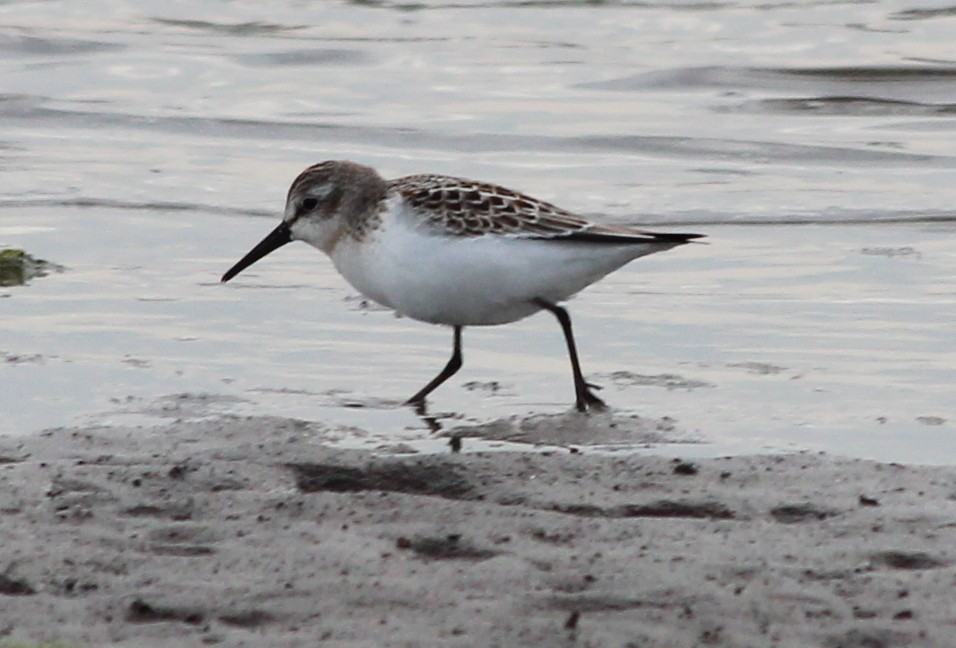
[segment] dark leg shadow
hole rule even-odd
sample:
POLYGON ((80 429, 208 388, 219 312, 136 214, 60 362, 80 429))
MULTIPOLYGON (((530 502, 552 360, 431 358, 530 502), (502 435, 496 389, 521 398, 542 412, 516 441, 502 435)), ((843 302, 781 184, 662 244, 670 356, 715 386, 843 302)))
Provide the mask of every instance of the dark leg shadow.
MULTIPOLYGON (((426 402, 424 400, 405 404, 411 405, 416 413, 426 425, 432 435, 439 435, 443 430, 443 426, 439 417, 428 414, 426 402)), ((458 435, 452 435, 448 437, 450 450, 453 454, 461 451, 462 445, 462 437, 458 435)))
POLYGON ((437 434, 441 432, 443 428, 437 416, 429 415, 427 411, 427 405, 424 399, 417 401, 409 401, 405 404, 411 406, 413 410, 426 425, 432 434, 437 434))

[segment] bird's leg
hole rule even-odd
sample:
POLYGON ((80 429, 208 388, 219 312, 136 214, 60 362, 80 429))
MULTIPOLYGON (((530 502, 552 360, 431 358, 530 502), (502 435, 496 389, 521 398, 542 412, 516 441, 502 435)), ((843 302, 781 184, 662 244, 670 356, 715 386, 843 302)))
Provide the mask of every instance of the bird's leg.
POLYGON ((462 330, 462 326, 456 325, 454 328, 454 340, 453 353, 447 364, 438 375, 416 394, 406 401, 406 405, 411 405, 415 406, 417 411, 424 413, 424 406, 425 398, 434 390, 457 372, 462 366, 461 336, 462 330))
POLYGON ((566 341, 572 367, 576 399, 575 406, 578 411, 584 412, 590 409, 599 410, 606 408, 604 401, 595 395, 591 390, 601 388, 586 382, 581 371, 572 330, 570 316, 564 308, 540 298, 535 298, 534 303, 553 314, 561 325, 566 341))

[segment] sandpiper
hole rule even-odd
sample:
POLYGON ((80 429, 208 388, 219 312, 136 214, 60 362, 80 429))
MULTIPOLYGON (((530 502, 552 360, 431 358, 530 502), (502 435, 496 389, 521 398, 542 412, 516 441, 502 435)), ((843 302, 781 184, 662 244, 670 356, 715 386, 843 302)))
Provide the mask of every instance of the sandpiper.
POLYGON ((406 402, 423 410, 426 397, 462 367, 462 327, 502 324, 517 321, 544 309, 553 314, 561 325, 569 353, 575 389, 575 407, 581 412, 605 407, 581 372, 569 315, 560 303, 635 258, 679 246, 703 235, 683 233, 653 233, 637 229, 594 223, 546 202, 494 184, 441 175, 413 175, 385 181, 374 169, 347 161, 326 161, 306 168, 289 188, 282 223, 221 277, 224 283, 269 253, 294 240, 305 241, 327 254, 340 274, 362 295, 409 318, 453 327, 453 353, 444 370, 406 402))

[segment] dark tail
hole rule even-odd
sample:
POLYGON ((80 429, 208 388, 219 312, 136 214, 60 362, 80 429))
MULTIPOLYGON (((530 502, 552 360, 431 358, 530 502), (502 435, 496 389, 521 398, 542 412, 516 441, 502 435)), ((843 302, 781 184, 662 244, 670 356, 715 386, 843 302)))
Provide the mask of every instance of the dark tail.
POLYGON ((638 232, 631 234, 621 234, 602 232, 592 232, 586 230, 559 236, 541 237, 545 240, 593 243, 624 244, 659 243, 677 245, 687 243, 694 239, 703 238, 707 235, 690 233, 668 233, 638 232))
POLYGON ((694 239, 705 238, 707 235, 690 233, 647 233, 655 239, 662 242, 686 243, 694 239))

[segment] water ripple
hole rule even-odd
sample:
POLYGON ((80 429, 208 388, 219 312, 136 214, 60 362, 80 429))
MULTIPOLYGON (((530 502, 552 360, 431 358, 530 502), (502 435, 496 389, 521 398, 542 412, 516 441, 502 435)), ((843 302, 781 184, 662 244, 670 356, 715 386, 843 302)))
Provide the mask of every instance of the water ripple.
POLYGON ((14 55, 35 56, 70 56, 124 50, 128 48, 124 45, 113 43, 91 40, 4 34, 0 32, 0 52, 14 55))
POLYGON ((890 19, 909 21, 916 20, 923 20, 939 18, 947 18, 956 16, 956 6, 948 6, 950 7, 931 8, 922 8, 903 10, 891 14, 890 19))
POLYGON ((358 64, 368 62, 371 58, 367 53, 355 50, 337 49, 308 49, 277 52, 272 52, 252 54, 239 54, 233 58, 243 64, 252 67, 295 66, 324 65, 329 64, 358 64))
POLYGON ((789 68, 727 67, 693 67, 658 70, 620 78, 580 84, 581 88, 613 91, 686 90, 705 88, 727 89, 737 91, 744 89, 756 89, 791 92, 823 87, 842 90, 844 94, 863 93, 902 87, 912 94, 916 83, 920 92, 945 91, 956 97, 956 67, 947 65, 913 65, 909 66, 854 66, 789 68))
POLYGON ((295 31, 304 29, 306 25, 286 25, 257 21, 252 21, 240 23, 220 23, 202 20, 176 19, 153 18, 152 21, 162 25, 225 35, 244 36, 265 35, 295 31))
POLYGON ((0 116, 9 123, 14 120, 34 122, 47 128, 74 127, 110 130, 122 128, 178 133, 203 138, 265 139, 295 141, 320 136, 325 141, 359 143, 403 149, 422 149, 473 152, 512 151, 516 149, 553 152, 624 152, 736 161, 760 161, 774 159, 784 162, 814 162, 822 164, 865 165, 877 162, 889 165, 925 165, 944 168, 956 168, 956 156, 917 154, 854 147, 780 143, 769 141, 677 136, 607 135, 570 136, 519 135, 481 132, 452 134, 404 127, 360 126, 328 123, 192 117, 147 116, 116 112, 71 110, 45 107, 28 97, 15 100, 8 96, 0 105, 0 116))
POLYGON ((162 213, 171 212, 198 212, 228 215, 275 218, 275 211, 228 206, 180 202, 151 201, 143 202, 91 197, 77 197, 73 198, 0 198, 0 208, 37 207, 68 207, 102 209, 111 209, 125 211, 141 211, 162 213))

